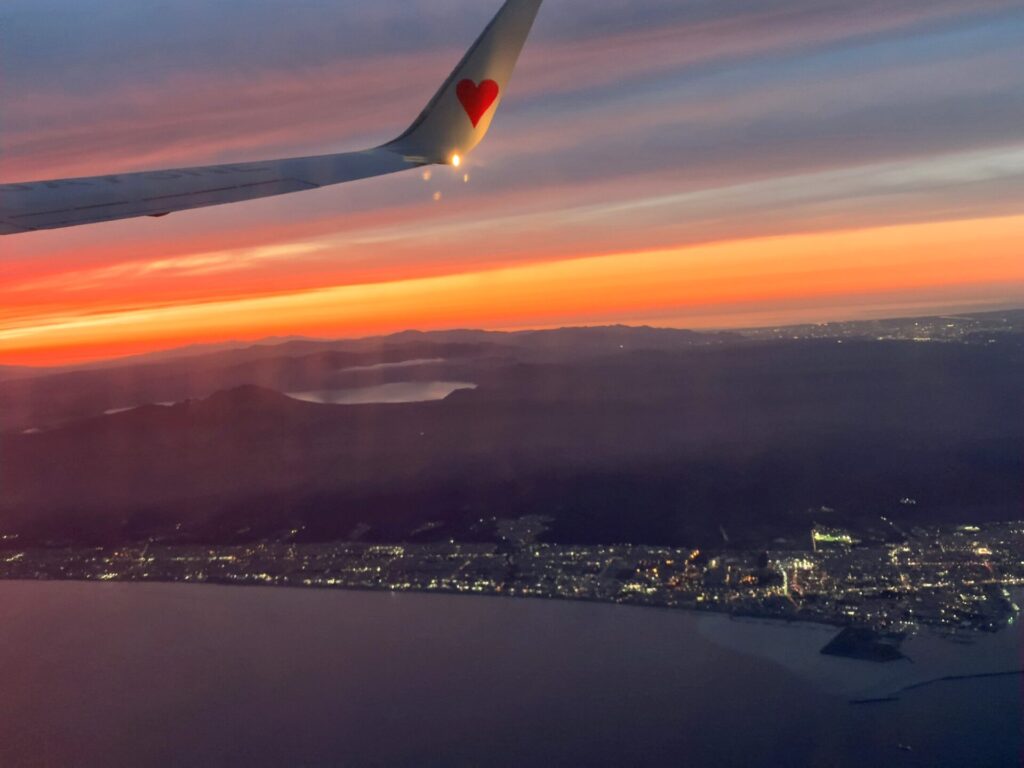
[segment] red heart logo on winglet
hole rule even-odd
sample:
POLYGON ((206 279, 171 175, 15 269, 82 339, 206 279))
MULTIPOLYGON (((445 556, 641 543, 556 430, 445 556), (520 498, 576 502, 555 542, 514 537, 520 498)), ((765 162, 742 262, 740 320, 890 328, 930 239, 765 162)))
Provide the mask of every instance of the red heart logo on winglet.
POLYGON ((475 128, 484 115, 497 99, 499 94, 499 86, 495 81, 488 79, 483 81, 478 85, 471 80, 465 79, 457 84, 456 94, 475 128))

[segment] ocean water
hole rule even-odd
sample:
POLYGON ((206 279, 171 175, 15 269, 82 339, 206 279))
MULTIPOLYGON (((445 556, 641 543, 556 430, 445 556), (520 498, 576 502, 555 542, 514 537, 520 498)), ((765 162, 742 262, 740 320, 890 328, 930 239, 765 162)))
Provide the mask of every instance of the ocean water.
POLYGON ((507 766, 519 765, 594 766, 1017 766, 1021 758, 1022 678, 1013 675, 935 683, 910 689, 885 704, 850 704, 863 692, 888 694, 943 675, 1015 669, 1022 666, 1020 626, 964 644, 927 636, 909 640, 906 649, 913 661, 882 665, 822 657, 817 651, 834 630, 811 625, 734 620, 721 616, 600 604, 453 596, 181 585, 0 581, 0 765, 5 766, 507 766))

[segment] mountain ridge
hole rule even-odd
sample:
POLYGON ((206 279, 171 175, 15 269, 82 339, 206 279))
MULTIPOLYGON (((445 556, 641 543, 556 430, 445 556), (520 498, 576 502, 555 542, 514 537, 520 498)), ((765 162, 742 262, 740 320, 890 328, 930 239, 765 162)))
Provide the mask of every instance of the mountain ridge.
POLYGON ((487 354, 426 372, 459 370, 478 386, 439 401, 401 404, 329 405, 296 401, 282 392, 248 383, 165 407, 152 405, 108 416, 93 415, 34 435, 0 435, 0 529, 32 540, 113 543, 149 538, 218 541, 280 536, 297 529, 309 540, 344 539, 360 528, 370 540, 404 540, 428 523, 436 537, 479 537, 481 520, 539 513, 552 519, 552 540, 720 546, 722 528, 734 543, 763 546, 779 537, 805 535, 811 509, 837 508, 836 521, 856 525, 884 516, 909 523, 1011 518, 1024 504, 1024 397, 1024 359, 997 345, 821 340, 774 340, 668 350, 624 349, 556 361, 487 354), (907 496, 920 502, 911 508, 900 504, 907 496))

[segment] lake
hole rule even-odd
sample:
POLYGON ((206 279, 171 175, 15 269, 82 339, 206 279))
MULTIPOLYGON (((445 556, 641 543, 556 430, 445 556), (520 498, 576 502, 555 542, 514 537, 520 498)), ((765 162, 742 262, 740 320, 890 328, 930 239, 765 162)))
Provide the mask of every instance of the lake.
POLYGON ((906 646, 912 662, 883 665, 820 657, 818 641, 835 631, 818 626, 735 620, 722 616, 601 604, 454 596, 182 585, 50 582, 0 582, 0 766, 216 765, 400 766, 485 765, 643 766, 648 765, 983 766, 1018 765, 1021 740, 1021 678, 1014 676, 940 683, 910 690, 893 703, 853 705, 850 696, 864 690, 881 691, 982 663, 989 669, 1021 667, 1021 626, 964 645, 931 637, 913 638, 906 646))
POLYGON ((424 382, 395 382, 355 388, 319 390, 306 392, 293 392, 285 393, 291 398, 304 401, 325 404, 340 404, 351 405, 368 404, 425 402, 442 400, 455 391, 476 388, 476 384, 465 382, 436 381, 424 382))

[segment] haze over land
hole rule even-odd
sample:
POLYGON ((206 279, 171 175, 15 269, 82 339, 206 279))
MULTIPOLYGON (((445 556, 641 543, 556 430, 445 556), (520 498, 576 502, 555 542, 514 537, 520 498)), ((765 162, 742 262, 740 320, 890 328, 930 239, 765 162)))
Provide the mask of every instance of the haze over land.
POLYGON ((332 342, 298 341, 226 350, 191 357, 0 381, 1 532, 21 534, 21 542, 232 541, 265 538, 395 540, 488 539, 495 519, 532 514, 551 517, 550 539, 565 542, 622 542, 685 545, 763 545, 779 537, 805 537, 811 522, 873 526, 881 515, 910 523, 1016 519, 1024 499, 1019 479, 1024 471, 1024 315, 1010 312, 985 316, 767 330, 741 335, 618 327, 507 334, 467 331, 332 342), (346 405, 301 402, 284 393, 367 388, 402 382, 427 386, 437 381, 476 384, 434 402, 346 405))

